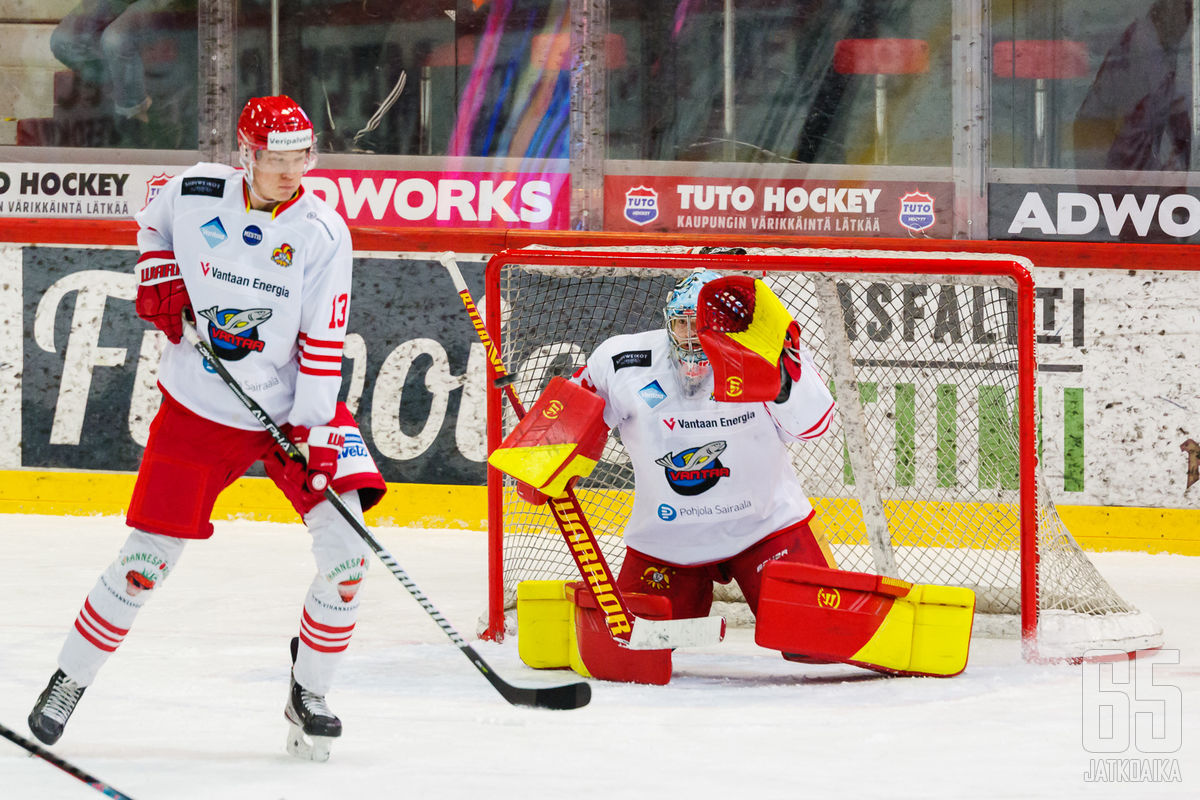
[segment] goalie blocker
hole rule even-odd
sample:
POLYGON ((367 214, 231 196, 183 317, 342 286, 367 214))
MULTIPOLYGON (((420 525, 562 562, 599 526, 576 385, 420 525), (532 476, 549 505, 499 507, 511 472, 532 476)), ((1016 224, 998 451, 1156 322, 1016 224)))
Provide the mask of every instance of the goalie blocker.
POLYGON ((550 382, 536 403, 488 458, 490 465, 522 482, 521 495, 534 502, 544 502, 547 497, 561 497, 578 478, 591 474, 602 454, 608 431, 603 419, 604 401, 594 393, 557 375, 550 382))

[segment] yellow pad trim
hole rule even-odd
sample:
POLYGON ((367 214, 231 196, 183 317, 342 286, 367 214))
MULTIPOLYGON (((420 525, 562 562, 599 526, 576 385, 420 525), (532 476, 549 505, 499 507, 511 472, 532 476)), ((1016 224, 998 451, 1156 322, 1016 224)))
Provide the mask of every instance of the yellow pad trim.
POLYGON ((906 597, 896 599, 891 609, 872 638, 848 660, 889 670, 938 676, 956 675, 966 667, 975 606, 975 593, 968 588, 927 585, 915 585, 906 597))
POLYGON ((566 580, 521 581, 517 588, 517 620, 518 654, 522 661, 530 667, 541 669, 554 668, 567 668, 570 664, 570 631, 574 625, 574 607, 566 593, 566 580))
POLYGON ((564 465, 570 457, 576 445, 572 443, 564 443, 520 447, 498 448, 489 456, 488 461, 495 468, 523 482, 539 487, 548 482, 564 465))
POLYGON ((596 460, 574 454, 578 446, 572 443, 497 448, 488 458, 488 463, 500 471, 536 488, 551 497, 557 497, 565 493, 567 481, 575 477, 584 477, 591 473, 597 464, 596 460))
POLYGON ((881 624, 865 645, 848 660, 865 663, 888 669, 907 670, 911 661, 915 611, 915 605, 904 598, 897 598, 881 624))
POLYGON ((975 597, 973 590, 961 587, 922 585, 913 590, 918 596, 913 635, 912 654, 909 670, 918 673, 937 675, 956 675, 966 667, 974 613, 975 597))
POLYGON ((539 487, 540 491, 549 496, 555 498, 563 496, 566 492, 568 482, 572 479, 585 477, 591 473, 597 465, 597 461, 578 454, 564 467, 552 481, 539 487))
POLYGON ((772 365, 778 364, 782 351, 787 329, 792 320, 791 315, 771 289, 760 278, 754 281, 755 291, 755 303, 753 319, 745 331, 728 333, 727 336, 743 347, 755 353, 772 365))

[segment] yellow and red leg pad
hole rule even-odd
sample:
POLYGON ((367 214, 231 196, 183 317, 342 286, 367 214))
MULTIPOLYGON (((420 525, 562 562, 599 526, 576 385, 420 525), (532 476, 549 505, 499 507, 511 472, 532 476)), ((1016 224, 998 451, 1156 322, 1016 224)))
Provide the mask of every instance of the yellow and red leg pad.
POLYGON ((949 677, 961 673, 966 666, 975 606, 974 592, 967 588, 915 584, 876 575, 778 561, 765 564, 755 632, 757 645, 795 655, 791 660, 848 663, 889 674, 949 677))
POLYGON ((569 645, 570 631, 574 623, 574 607, 566 596, 566 580, 526 580, 518 582, 516 603, 517 620, 518 654, 523 663, 537 669, 570 668, 569 645))
POLYGON ((535 404, 489 457, 489 464, 542 494, 552 497, 564 495, 570 481, 590 474, 602 454, 608 431, 603 419, 604 401, 594 393, 561 377, 554 377, 535 404))
MULTIPOLYGON (((567 597, 574 609, 574 618, 568 645, 570 666, 581 675, 603 680, 661 685, 668 684, 672 675, 672 650, 631 650, 616 644, 605 621, 606 614, 599 606, 594 596, 583 581, 566 583, 567 597)), ((630 609, 636 616, 646 619, 671 619, 671 601, 663 596, 624 592, 623 596, 630 609)))

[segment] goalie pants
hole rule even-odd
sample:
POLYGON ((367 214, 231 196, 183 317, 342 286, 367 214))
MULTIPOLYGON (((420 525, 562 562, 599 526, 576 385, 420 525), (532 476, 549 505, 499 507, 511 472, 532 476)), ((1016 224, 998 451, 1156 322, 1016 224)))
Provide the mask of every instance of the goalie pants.
MULTIPOLYGON (((209 537, 213 531, 209 518, 218 493, 274 448, 264 432, 234 429, 200 418, 167 397, 154 421, 126 521, 134 528, 117 557, 101 575, 87 597, 60 652, 59 667, 82 687, 90 685, 109 656, 122 644, 140 608, 175 567, 188 539, 209 537)), ((358 592, 369 562, 370 548, 332 505, 311 495, 303 498, 295 486, 280 485, 308 526, 317 570, 304 599, 299 628, 300 645, 294 669, 296 681, 321 696, 328 692, 337 666, 353 635, 359 603, 358 592)), ((341 461, 335 484, 355 517, 362 522, 362 492, 368 505, 382 496, 383 482, 377 469, 354 473, 345 481, 341 461)), ((241 581, 252 581, 257 567, 229 565, 245 574, 232 576, 230 590, 235 591, 241 581)), ((282 469, 266 468, 278 484, 282 469)))
POLYGON ((806 520, 773 533, 730 559, 698 565, 679 565, 654 558, 628 547, 618 578, 618 586, 622 592, 665 596, 671 600, 671 618, 680 619, 708 616, 713 604, 713 582, 724 584, 736 580, 752 612, 756 613, 759 600, 763 565, 774 560, 802 563, 834 568, 836 564, 827 546, 812 532, 806 520))

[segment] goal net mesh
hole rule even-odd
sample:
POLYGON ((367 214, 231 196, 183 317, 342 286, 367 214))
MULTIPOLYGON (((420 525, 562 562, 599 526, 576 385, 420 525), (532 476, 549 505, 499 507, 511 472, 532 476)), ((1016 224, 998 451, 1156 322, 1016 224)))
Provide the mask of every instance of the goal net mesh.
MULTIPOLYGON (((492 330, 520 400, 530 406, 554 375, 570 376, 606 337, 662 326, 664 300, 676 281, 697 265, 719 270, 725 265, 763 278, 794 316, 837 402, 837 416, 822 439, 790 445, 793 464, 816 510, 812 530, 828 542, 840 568, 888 575, 912 582, 964 586, 975 590, 980 614, 1017 615, 1021 612, 1022 558, 1019 440, 1038 433, 1022 429, 1017 411, 1018 375, 1037 369, 1031 357, 1023 362, 1018 348, 1017 309, 1019 287, 1011 276, 979 274, 980 257, 964 254, 909 254, 860 251, 748 250, 748 255, 784 256, 798 261, 793 268, 713 262, 711 255, 689 262, 686 248, 656 248, 682 259, 663 266, 613 266, 601 251, 565 264, 547 263, 544 249, 537 263, 506 262, 489 282, 486 305, 499 304, 499 327, 492 330), (914 273, 856 267, 866 255, 886 257, 914 273), (819 271, 803 258, 821 257, 819 271)), ((1158 626, 1118 596, 1075 542, 1057 512, 1039 472, 1035 565, 1039 654, 1046 657, 1073 657, 1092 647, 1131 649, 1154 645, 1158 626)), ((502 490, 503 592, 505 607, 514 607, 517 583, 524 580, 576 579, 578 574, 548 508, 522 501, 507 477, 502 490)), ((619 572, 624 550, 620 535, 632 508, 633 470, 615 432, 595 470, 575 490, 614 573, 619 572)), ((715 586, 719 609, 735 623, 752 620, 735 587, 715 586)), ((517 423, 506 403, 499 428, 503 436, 517 423)), ((1013 615, 993 632, 1018 628, 1013 615)))

